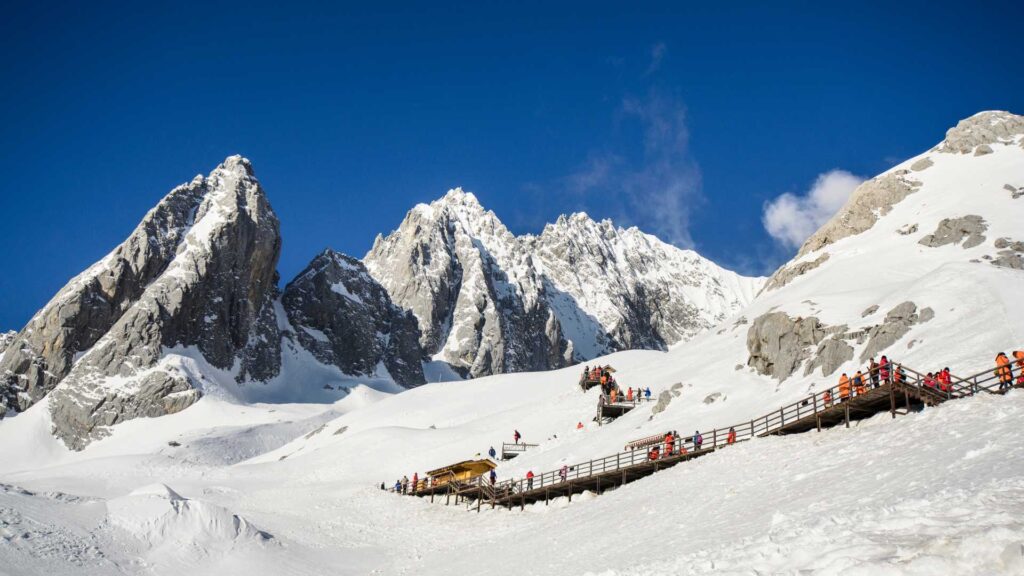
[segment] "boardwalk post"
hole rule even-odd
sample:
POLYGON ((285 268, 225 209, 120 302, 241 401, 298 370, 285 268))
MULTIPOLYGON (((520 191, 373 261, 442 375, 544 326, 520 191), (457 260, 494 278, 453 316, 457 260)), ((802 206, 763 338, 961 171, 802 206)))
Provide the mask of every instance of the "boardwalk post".
POLYGON ((573 491, 572 486, 572 482, 570 479, 568 486, 568 502, 572 503, 571 502, 573 491))
POLYGON ((549 488, 545 488, 545 505, 547 506, 549 502, 549 488))
POLYGON ((846 428, 850 428, 850 407, 850 402, 849 398, 845 403, 845 412, 844 410, 845 418, 845 424, 846 428))
POLYGON ((716 429, 714 430, 713 431, 713 447, 717 447, 717 429, 716 429))
POLYGON ((892 418, 895 419, 896 417, 896 409, 895 392, 891 384, 889 384, 890 400, 890 409, 892 418))

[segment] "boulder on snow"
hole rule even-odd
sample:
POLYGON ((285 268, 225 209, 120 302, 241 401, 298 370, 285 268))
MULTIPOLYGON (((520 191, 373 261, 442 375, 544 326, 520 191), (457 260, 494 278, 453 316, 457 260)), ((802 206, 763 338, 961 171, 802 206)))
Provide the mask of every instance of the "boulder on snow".
POLYGON ((867 334, 868 338, 867 344, 860 356, 860 361, 864 362, 870 358, 876 356, 889 347, 909 332, 912 326, 919 322, 916 303, 906 301, 896 306, 887 313, 883 323, 870 329, 867 334))
POLYGON ((918 223, 911 224, 905 225, 897 230, 897 234, 906 236, 917 232, 919 228, 918 223))
POLYGON ((985 241, 984 233, 987 229, 987 225, 982 217, 978 215, 968 215, 957 218, 948 218, 941 220, 935 231, 919 240, 919 244, 930 247, 938 247, 950 244, 959 244, 963 241, 962 248, 967 249, 972 248, 981 244, 985 241))
POLYGON ((1000 238, 995 241, 995 247, 1002 250, 997 253, 997 257, 991 260, 992 265, 1013 269, 1024 269, 1024 242, 1018 241, 1014 241, 1009 238, 1000 238))
POLYGON ((987 144, 982 144, 976 147, 974 152, 974 156, 981 156, 993 153, 993 149, 987 144))
POLYGON ((769 312, 755 319, 748 330, 747 338, 748 358, 747 365, 753 367, 759 374, 771 376, 781 381, 790 376, 802 362, 809 357, 811 347, 818 345, 826 335, 825 328, 816 317, 800 318, 792 318, 783 312, 769 312))
POLYGON ((836 335, 821 342, 815 352, 814 357, 807 365, 804 375, 810 375, 816 368, 820 367, 823 376, 828 376, 832 374, 841 366, 845 363, 853 359, 855 349, 837 335, 836 335))
POLYGON ((875 313, 879 308, 880 307, 876 304, 869 307, 862 312, 862 318, 866 317, 875 313))
POLYGON ((911 165, 911 170, 917 172, 922 171, 930 167, 934 164, 932 160, 928 157, 925 157, 918 160, 911 165))

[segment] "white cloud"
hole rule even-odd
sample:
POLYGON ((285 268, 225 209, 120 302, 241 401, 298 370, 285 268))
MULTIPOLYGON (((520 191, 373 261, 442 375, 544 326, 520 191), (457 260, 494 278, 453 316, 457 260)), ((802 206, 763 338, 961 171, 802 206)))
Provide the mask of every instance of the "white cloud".
POLYGON ((802 196, 786 192, 764 205, 762 221, 769 234, 777 241, 789 248, 797 248, 835 214, 846 202, 853 190, 865 180, 844 170, 835 169, 819 175, 810 190, 802 196))
POLYGON ((667 45, 663 42, 659 42, 651 48, 650 61, 647 69, 645 75, 653 74, 659 70, 667 50, 667 45))

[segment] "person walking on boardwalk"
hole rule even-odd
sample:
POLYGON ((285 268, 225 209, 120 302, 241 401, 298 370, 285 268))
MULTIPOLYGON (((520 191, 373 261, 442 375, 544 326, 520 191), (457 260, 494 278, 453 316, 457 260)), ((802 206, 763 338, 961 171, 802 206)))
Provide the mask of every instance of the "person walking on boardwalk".
POLYGON ((703 438, 699 431, 695 431, 695 433, 692 439, 695 451, 699 451, 703 442, 703 438))
POLYGON ((939 374, 938 378, 942 391, 947 393, 951 392, 952 388, 952 379, 950 371, 948 367, 945 367, 939 374))
POLYGON ((526 476, 527 482, 527 490, 532 490, 533 488, 534 473, 533 473, 532 470, 528 471, 526 476))
POLYGON ((491 469, 489 475, 489 480, 492 487, 495 485, 496 479, 496 473, 494 469, 491 469))
POLYGON ((875 361, 874 357, 870 358, 869 371, 869 377, 871 382, 872 388, 877 388, 879 385, 880 373, 880 365, 875 361))
POLYGON ((891 369, 890 362, 884 354, 879 361, 879 375, 882 381, 887 384, 891 383, 891 369))
POLYGON ((397 480, 394 486, 394 491, 397 495, 401 493, 401 479, 397 480))
POLYGON ((649 387, 646 387, 644 392, 645 398, 649 400, 651 396, 651 391, 649 387))
POLYGON ((830 390, 826 390, 823 395, 823 401, 825 408, 833 406, 833 400, 832 395, 830 390))
POLYGON ((649 452, 648 456, 650 461, 657 461, 660 457, 660 453, 659 446, 655 445, 649 452))
POLYGON ((628 387, 626 399, 629 403, 633 401, 633 391, 632 387, 628 387))
POLYGON ((851 383, 849 378, 846 373, 843 373, 840 378, 838 386, 839 387, 840 401, 841 402, 847 401, 849 399, 851 390, 851 383))
POLYGON ((610 398, 612 404, 616 403, 617 399, 617 389, 613 386, 611 389, 610 394, 610 398))
POLYGON ((996 369, 994 373, 999 377, 999 389, 1000 391, 1008 389, 1012 386, 1013 377, 1012 370, 1009 360, 1004 352, 1000 352, 996 357, 996 369))
POLYGON ((567 465, 563 465, 560 469, 559 471, 559 475, 560 481, 564 483, 567 479, 568 467, 567 465))
POLYGON ((901 364, 897 364, 893 374, 893 379, 894 383, 901 384, 906 382, 906 374, 904 369, 901 364))
POLYGON ((412 479, 410 494, 414 494, 417 492, 419 484, 419 479, 418 472, 415 472, 412 479))
POLYGON ((403 495, 407 494, 408 488, 409 479, 407 476, 403 476, 403 477, 401 481, 401 492, 403 495))
POLYGON ((736 441, 736 432, 734 428, 735 427, 730 427, 727 438, 727 445, 731 445, 735 443, 736 441))
POLYGON ((674 437, 672 432, 668 432, 665 436, 664 440, 666 448, 666 456, 670 456, 673 454, 674 444, 674 437))
POLYGON ((514 444, 518 444, 521 438, 521 434, 518 430, 514 430, 514 444))
POLYGON ((855 374, 853 378, 853 385, 856 395, 859 396, 865 394, 866 392, 864 377, 861 371, 859 369, 855 374))

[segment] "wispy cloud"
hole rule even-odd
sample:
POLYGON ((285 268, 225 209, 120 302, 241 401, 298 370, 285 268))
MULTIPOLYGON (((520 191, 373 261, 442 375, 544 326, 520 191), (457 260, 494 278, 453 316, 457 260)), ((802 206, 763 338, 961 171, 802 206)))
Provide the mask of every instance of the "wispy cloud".
POLYGON ((764 227, 774 239, 785 247, 793 249, 797 248, 835 214, 846 202, 853 190, 865 180, 844 170, 835 169, 819 175, 808 192, 801 196, 790 193, 784 193, 764 205, 762 220, 764 227))
POLYGON ((618 223, 625 225, 636 225, 678 246, 689 248, 694 245, 690 230, 691 207, 702 201, 700 170, 689 151, 689 134, 686 123, 686 110, 680 98, 668 95, 664 91, 652 90, 644 97, 629 96, 623 99, 616 113, 623 134, 639 134, 639 141, 623 140, 611 149, 590 153, 587 160, 574 172, 564 177, 559 184, 564 190, 583 197, 583 205, 588 197, 600 196, 604 203, 619 206, 618 223))
POLYGON ((650 62, 644 75, 650 75, 658 71, 661 66, 667 51, 667 45, 663 42, 658 42, 651 48, 650 55, 650 62))

